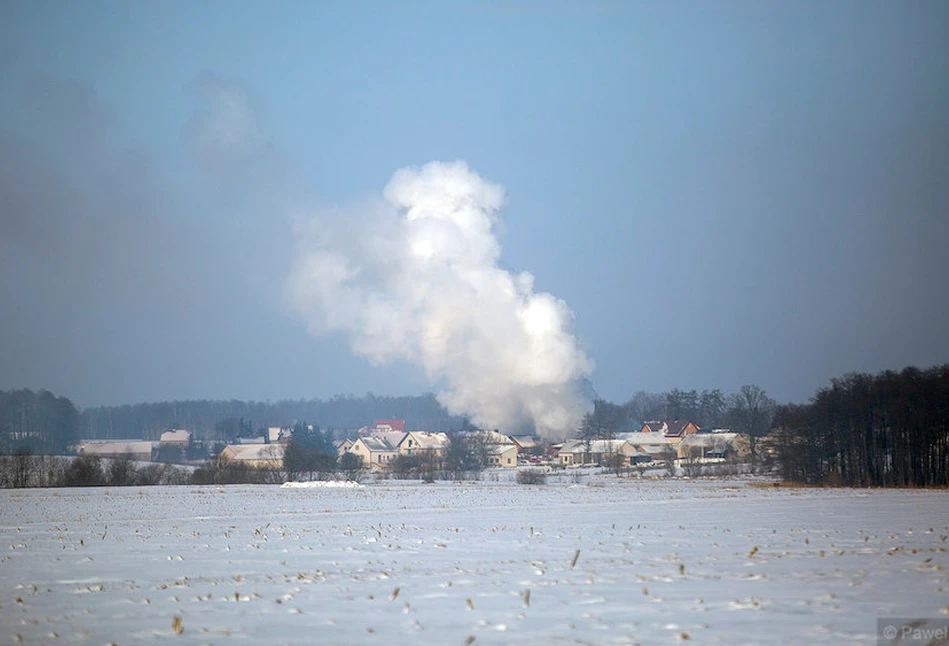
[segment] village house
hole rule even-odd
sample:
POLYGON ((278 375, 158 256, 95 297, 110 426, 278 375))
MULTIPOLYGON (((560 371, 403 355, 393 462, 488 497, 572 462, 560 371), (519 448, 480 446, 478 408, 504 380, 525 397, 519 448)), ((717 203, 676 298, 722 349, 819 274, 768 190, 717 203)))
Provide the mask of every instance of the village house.
POLYGON ((227 445, 219 455, 220 460, 236 462, 251 467, 277 469, 282 467, 285 445, 279 444, 240 444, 236 445, 227 445))
POLYGON ((660 420, 644 422, 640 432, 645 433, 660 433, 670 440, 673 445, 678 444, 685 436, 698 433, 700 428, 690 420, 660 420))
POLYGON ((181 429, 174 429, 162 433, 160 437, 160 444, 171 444, 178 445, 182 447, 186 447, 190 444, 191 438, 191 434, 189 431, 181 429))
POLYGON ((349 452, 350 448, 353 446, 354 442, 353 440, 346 438, 346 439, 334 441, 334 445, 336 449, 338 458, 341 458, 343 454, 349 452))
POLYGON ((468 432, 465 439, 476 460, 488 467, 517 468, 518 446, 507 436, 496 431, 484 430, 468 432))
POLYGON ((558 449, 558 459, 561 465, 566 466, 585 464, 585 448, 582 441, 572 439, 564 442, 558 449))
POLYGON ((399 454, 398 447, 384 437, 369 436, 358 438, 347 451, 360 457, 364 466, 373 469, 381 469, 387 467, 399 454))
POLYGON ((549 450, 549 455, 550 459, 554 461, 559 462, 559 453, 566 443, 567 442, 558 442, 550 445, 549 450))
POLYGON ((78 455, 98 456, 102 458, 119 459, 129 459, 139 461, 151 461, 155 443, 136 439, 129 439, 125 440, 81 440, 77 447, 78 455))
POLYGON ((449 441, 447 434, 439 432, 415 431, 410 431, 404 435, 397 445, 399 452, 404 455, 420 455, 436 459, 440 459, 448 445, 449 441))
POLYGON ((508 438, 518 447, 518 454, 520 457, 529 456, 541 457, 543 455, 544 447, 543 443, 539 441, 537 437, 528 435, 522 435, 516 436, 512 435, 508 438))
POLYGON ((676 446, 678 459, 720 460, 732 455, 740 454, 747 442, 741 442, 742 438, 738 433, 726 432, 716 432, 712 433, 700 433, 687 436, 676 446))
POLYGON ((574 439, 566 441, 559 451, 559 461, 564 466, 589 464, 600 465, 608 461, 613 456, 620 456, 621 464, 628 464, 645 454, 639 453, 631 443, 624 439, 602 440, 593 440, 588 442, 581 439, 574 439))
POLYGON ((406 433, 399 431, 381 430, 377 430, 366 436, 384 440, 393 447, 397 449, 397 448, 404 438, 406 433))
POLYGON ((388 419, 384 420, 378 420, 374 421, 370 431, 373 435, 376 432, 396 432, 405 433, 405 421, 401 419, 388 419))
POLYGON ((676 452, 672 440, 660 432, 632 432, 619 435, 630 443, 641 457, 637 457, 634 462, 675 460, 676 452))
POLYGON ((267 436, 267 441, 272 444, 289 442, 292 435, 292 427, 270 426, 272 427, 268 427, 267 436))
POLYGON ((507 468, 515 468, 517 464, 518 450, 516 445, 512 443, 508 445, 494 445, 489 449, 488 466, 507 468))

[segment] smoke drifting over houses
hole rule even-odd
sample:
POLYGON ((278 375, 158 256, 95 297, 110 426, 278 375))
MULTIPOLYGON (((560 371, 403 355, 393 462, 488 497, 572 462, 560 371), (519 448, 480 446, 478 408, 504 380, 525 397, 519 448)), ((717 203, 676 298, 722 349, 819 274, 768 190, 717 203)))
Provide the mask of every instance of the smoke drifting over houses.
POLYGON ((505 197, 503 188, 482 178, 462 161, 403 168, 394 174, 379 199, 354 207, 297 220, 298 250, 288 285, 289 300, 305 319, 312 334, 343 331, 354 352, 378 364, 400 359, 418 364, 440 388, 439 399, 453 414, 468 414, 479 426, 511 428, 533 426, 541 436, 563 437, 576 427, 590 403, 581 386, 594 367, 573 333, 573 313, 563 301, 547 293, 535 293, 531 273, 513 274, 499 266, 500 247, 496 234, 505 197))
MULTIPOLYGON (((594 367, 573 335, 573 314, 564 302, 547 293, 534 293, 531 273, 513 274, 499 267, 500 247, 496 234, 505 197, 503 188, 483 179, 462 161, 398 170, 379 197, 334 211, 325 210, 294 220, 297 250, 287 286, 291 307, 303 316, 311 333, 344 332, 353 351, 377 365, 403 359, 421 367, 439 391, 438 398, 453 414, 468 414, 477 425, 515 430, 529 428, 552 437, 562 437, 576 429, 590 401, 581 386, 594 367)), ((296 210, 308 200, 299 196, 292 167, 271 137, 248 87, 241 81, 204 71, 188 87, 201 104, 185 131, 194 154, 215 184, 240 188, 246 196, 264 196, 261 210, 296 210)))

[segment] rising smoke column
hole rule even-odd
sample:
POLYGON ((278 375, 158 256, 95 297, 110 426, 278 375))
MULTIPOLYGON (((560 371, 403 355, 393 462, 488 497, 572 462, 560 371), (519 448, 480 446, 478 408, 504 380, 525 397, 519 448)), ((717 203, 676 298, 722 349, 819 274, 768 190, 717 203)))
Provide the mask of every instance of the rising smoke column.
POLYGON ((340 330, 347 334, 353 351, 377 364, 402 357, 423 367, 431 381, 446 384, 437 398, 452 414, 468 414, 479 427, 512 429, 532 424, 543 437, 562 438, 574 430, 590 405, 580 387, 594 366, 573 335, 573 314, 564 302, 547 293, 533 292, 533 276, 525 271, 515 275, 499 267, 500 246, 494 234, 504 200, 503 187, 485 181, 462 161, 452 163, 432 162, 420 168, 406 168, 396 172, 384 190, 382 200, 352 211, 326 214, 298 222, 299 248, 289 283, 290 302, 303 315, 313 335, 340 330))

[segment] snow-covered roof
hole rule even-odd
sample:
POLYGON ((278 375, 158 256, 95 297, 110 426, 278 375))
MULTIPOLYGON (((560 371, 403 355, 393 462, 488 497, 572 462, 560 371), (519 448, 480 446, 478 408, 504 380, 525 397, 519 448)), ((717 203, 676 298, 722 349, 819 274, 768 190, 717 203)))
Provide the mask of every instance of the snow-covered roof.
POLYGON ((525 449, 534 448, 539 445, 536 437, 528 435, 520 435, 518 436, 509 436, 510 439, 521 447, 525 449))
POLYGON ((374 431, 367 438, 374 438, 383 440, 393 447, 397 447, 406 434, 400 431, 374 431))
POLYGON ((149 441, 135 440, 83 440, 78 447, 78 452, 83 454, 98 455, 112 455, 139 454, 150 453, 155 443, 149 441))
POLYGON ((368 450, 372 452, 377 452, 381 451, 388 452, 395 452, 397 444, 394 445, 384 437, 368 436, 367 437, 359 438, 356 443, 361 443, 368 450))
POLYGON ((483 440, 486 444, 507 445, 512 445, 514 444, 510 437, 496 431, 488 430, 471 431, 469 434, 475 436, 479 441, 483 440))
POLYGON ((620 436, 635 446, 666 446, 671 444, 669 440, 662 432, 636 432, 632 433, 627 433, 620 436))
POLYGON ((444 449, 450 443, 447 434, 440 432, 416 431, 410 431, 399 441, 399 447, 410 438, 414 441, 413 449, 434 450, 444 449))
POLYGON ((179 429, 163 432, 160 437, 160 442, 165 443, 189 443, 191 435, 190 431, 179 429))
POLYGON ((560 453, 588 453, 598 454, 617 453, 621 451, 624 445, 628 444, 627 440, 623 439, 603 440, 594 440, 589 443, 589 450, 587 447, 587 442, 582 439, 573 439, 566 442, 563 448, 560 449, 560 453))
POLYGON ((374 428, 380 431, 398 431, 404 433, 405 431, 405 421, 402 419, 387 419, 383 420, 375 420, 373 424, 374 428))
POLYGON ((276 426, 268 427, 268 440, 271 442, 277 442, 282 439, 292 437, 292 428, 276 426))
POLYGON ((725 447, 731 444, 739 434, 731 432, 718 432, 720 433, 696 434, 686 435, 678 446, 682 447, 725 447))

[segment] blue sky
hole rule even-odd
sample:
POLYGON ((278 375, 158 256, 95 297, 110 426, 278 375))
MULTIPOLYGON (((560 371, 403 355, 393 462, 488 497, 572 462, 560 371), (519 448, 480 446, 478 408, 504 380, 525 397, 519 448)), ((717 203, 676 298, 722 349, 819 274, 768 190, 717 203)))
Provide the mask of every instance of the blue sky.
POLYGON ((373 366, 349 352, 342 336, 312 337, 280 300, 293 249, 287 210, 326 208, 376 196, 399 167, 460 159, 508 192, 501 238, 503 266, 534 274, 537 288, 563 298, 576 315, 576 333, 597 366, 592 378, 599 395, 621 402, 639 390, 723 388, 756 382, 780 401, 803 401, 835 375, 949 361, 949 17, 945 2, 680 2, 630 3, 4 2, 0 10, 0 272, 1 387, 46 387, 86 405, 180 398, 297 398, 347 393, 414 394, 432 387, 417 368, 406 364, 373 366), (196 158, 188 136, 202 109, 200 81, 210 77, 239 90, 264 153, 251 171, 196 158))

